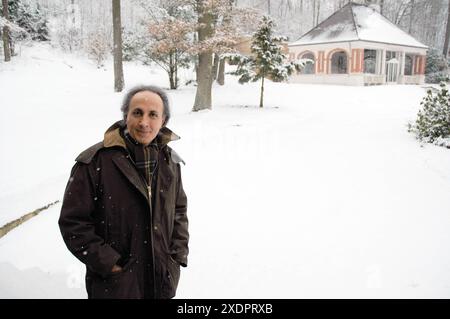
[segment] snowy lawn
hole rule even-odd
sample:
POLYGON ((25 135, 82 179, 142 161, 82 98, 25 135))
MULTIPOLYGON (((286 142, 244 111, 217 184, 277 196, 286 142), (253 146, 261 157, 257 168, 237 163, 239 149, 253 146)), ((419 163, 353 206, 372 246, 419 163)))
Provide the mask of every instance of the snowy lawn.
MULTIPOLYGON (((267 83, 264 109, 259 109, 259 83, 240 85, 230 75, 224 87, 214 86, 212 111, 190 112, 196 91, 192 85, 170 93, 173 116, 168 126, 183 138, 171 144, 187 163, 182 169, 185 189, 188 196, 191 240, 188 268, 183 268, 177 298, 450 298, 450 150, 430 145, 421 146, 406 129, 407 122, 415 119, 425 89, 419 86, 352 87, 267 83)), ((99 69, 84 59, 41 46, 23 49, 21 55, 10 64, 0 63, 1 146, 0 169, 0 225, 56 200, 61 200, 74 158, 84 149, 101 140, 107 127, 120 118, 121 93, 113 93, 112 63, 105 69, 99 69)), ((57 223, 60 202, 0 239, 0 298, 85 298, 83 265, 67 251, 60 235, 57 223)), ((140 82, 168 87, 167 75, 159 70, 130 63, 124 65, 127 89, 140 82)), ((184 71, 181 77, 189 79, 194 75, 184 71)))

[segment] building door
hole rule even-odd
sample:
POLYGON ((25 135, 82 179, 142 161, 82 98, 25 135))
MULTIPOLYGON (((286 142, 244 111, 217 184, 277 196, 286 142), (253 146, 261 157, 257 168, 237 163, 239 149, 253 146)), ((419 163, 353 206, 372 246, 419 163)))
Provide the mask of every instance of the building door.
POLYGON ((390 51, 386 51, 386 83, 391 84, 397 83, 398 79, 399 71, 399 67, 400 63, 397 56, 397 52, 390 51))
POLYGON ((397 83, 398 79, 399 63, 399 61, 395 58, 387 62, 387 75, 386 81, 388 84, 392 84, 397 83))

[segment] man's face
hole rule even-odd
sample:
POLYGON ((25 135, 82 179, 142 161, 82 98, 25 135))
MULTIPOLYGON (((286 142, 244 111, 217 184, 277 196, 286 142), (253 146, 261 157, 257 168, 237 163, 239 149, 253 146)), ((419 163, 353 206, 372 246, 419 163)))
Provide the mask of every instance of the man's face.
POLYGON ((142 91, 135 94, 131 99, 126 119, 127 128, 131 136, 138 142, 144 145, 148 145, 157 135, 163 125, 165 118, 163 114, 164 107, 162 99, 155 93, 147 91, 142 91))

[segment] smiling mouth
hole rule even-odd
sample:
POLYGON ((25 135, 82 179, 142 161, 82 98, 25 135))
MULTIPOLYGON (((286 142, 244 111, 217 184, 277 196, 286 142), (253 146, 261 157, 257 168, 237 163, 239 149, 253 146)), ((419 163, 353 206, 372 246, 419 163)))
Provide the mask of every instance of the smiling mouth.
POLYGON ((138 135, 139 134, 144 134, 142 135, 149 134, 151 133, 151 131, 143 131, 137 130, 138 135))

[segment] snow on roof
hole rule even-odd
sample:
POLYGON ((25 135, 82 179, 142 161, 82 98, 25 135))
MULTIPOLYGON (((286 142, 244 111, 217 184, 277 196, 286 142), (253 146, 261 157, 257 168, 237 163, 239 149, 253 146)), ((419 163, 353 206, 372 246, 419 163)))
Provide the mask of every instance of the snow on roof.
POLYGON ((337 42, 343 42, 361 40, 365 41, 378 42, 412 47, 429 48, 415 39, 372 8, 351 2, 336 12, 317 26, 304 35, 298 40, 289 44, 289 46, 337 42))

